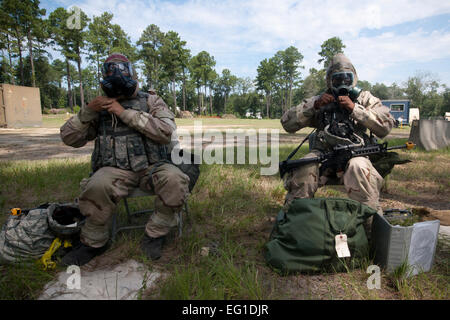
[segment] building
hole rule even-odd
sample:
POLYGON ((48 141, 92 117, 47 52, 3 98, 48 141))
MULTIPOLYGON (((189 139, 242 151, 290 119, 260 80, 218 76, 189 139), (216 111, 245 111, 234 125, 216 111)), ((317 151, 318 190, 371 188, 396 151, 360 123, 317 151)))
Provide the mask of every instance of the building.
POLYGON ((40 92, 39 88, 36 88, 6 84, 0 84, 0 127, 16 128, 27 127, 39 127, 42 123, 42 117, 40 96, 40 92))
POLYGON ((258 112, 254 113, 250 110, 247 110, 245 116, 247 118, 251 118, 262 119, 262 117, 261 112, 258 112))
POLYGON ((399 125, 401 121, 401 124, 406 125, 410 124, 410 100, 382 100, 382 104, 386 106, 390 109, 390 112, 393 116, 399 123, 399 125))
POLYGON ((418 108, 410 108, 409 111, 409 125, 411 126, 413 121, 415 120, 419 120, 420 118, 420 113, 418 108))

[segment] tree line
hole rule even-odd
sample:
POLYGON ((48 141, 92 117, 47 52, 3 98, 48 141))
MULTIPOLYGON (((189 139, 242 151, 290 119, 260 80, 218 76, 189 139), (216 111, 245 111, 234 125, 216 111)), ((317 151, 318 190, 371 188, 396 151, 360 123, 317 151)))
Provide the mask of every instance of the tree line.
MULTIPOLYGON (((318 62, 323 67, 319 69, 311 68, 306 74, 302 63, 304 58, 298 48, 291 46, 275 53, 273 57, 260 61, 255 79, 237 77, 227 68, 218 73, 215 68, 217 60, 209 53, 203 50, 194 56, 176 31, 163 32, 155 23, 146 27, 135 44, 119 24, 112 24, 113 14, 106 12, 90 18, 80 9, 67 10, 61 7, 47 14, 46 10, 41 8, 39 0, 0 0, 0 47, 2 54, 0 65, 0 82, 40 88, 42 108, 68 108, 73 111, 75 106, 83 106, 96 96, 102 94, 99 84, 101 77, 101 65, 109 54, 116 52, 124 53, 139 71, 142 90, 154 89, 168 104, 174 112, 189 111, 199 115, 211 115, 234 114, 241 117, 258 115, 269 118, 279 118, 284 111, 308 97, 322 93, 326 90, 325 73, 331 57, 336 53, 344 52, 345 46, 339 37, 328 38, 321 46, 318 62), (60 53, 61 59, 51 57, 50 48, 60 53), (74 20, 79 24, 75 27, 70 24, 74 20), (88 65, 83 68, 83 60, 88 65)), ((390 86, 380 83, 373 84, 360 79, 358 86, 371 92, 381 99, 410 99, 412 107, 419 107, 422 116, 441 116, 450 110, 450 89, 437 81, 431 73, 422 72, 410 77, 401 85, 394 83, 390 86)))

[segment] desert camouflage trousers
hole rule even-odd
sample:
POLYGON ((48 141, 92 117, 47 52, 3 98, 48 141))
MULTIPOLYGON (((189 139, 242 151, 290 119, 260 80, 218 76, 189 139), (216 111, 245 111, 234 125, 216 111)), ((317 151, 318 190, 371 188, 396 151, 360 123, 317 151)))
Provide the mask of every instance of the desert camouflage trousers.
POLYGON ((178 222, 178 214, 187 199, 189 192, 188 186, 190 178, 174 165, 166 163, 151 166, 144 170, 137 172, 111 167, 103 167, 98 170, 90 177, 82 180, 80 184, 81 192, 78 200, 80 210, 86 217, 86 223, 82 228, 80 238, 83 243, 92 247, 100 247, 106 244, 110 236, 109 232, 112 221, 112 216, 120 200, 128 195, 130 191, 137 187, 155 194, 155 211, 150 217, 145 228, 146 235, 154 238, 166 235, 178 222))
MULTIPOLYGON (((350 160, 344 173, 341 179, 349 198, 360 202, 377 210, 379 215, 384 215, 379 202, 380 191, 384 180, 374 167, 369 159, 365 157, 355 157, 350 160)), ((284 188, 288 191, 285 201, 285 207, 289 206, 292 201, 297 198, 313 198, 315 193, 319 187, 325 185, 326 177, 319 177, 319 164, 313 163, 301 167, 298 169, 286 174, 284 178, 284 188)), ((367 220, 365 227, 368 233, 371 226, 372 218, 367 220)), ((319 154, 313 151, 304 157, 314 157, 319 154)))

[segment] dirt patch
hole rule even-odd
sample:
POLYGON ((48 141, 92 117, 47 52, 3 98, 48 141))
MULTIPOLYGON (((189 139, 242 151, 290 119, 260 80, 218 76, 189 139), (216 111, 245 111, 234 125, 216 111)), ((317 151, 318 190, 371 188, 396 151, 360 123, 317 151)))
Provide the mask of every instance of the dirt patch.
POLYGON ((429 221, 436 220, 436 219, 440 220, 440 224, 444 226, 450 226, 450 210, 431 210, 428 208, 420 207, 422 208, 413 208, 413 212, 414 212, 420 216, 422 221, 429 221))
POLYGON ((100 269, 111 268, 121 263, 126 261, 129 257, 129 245, 123 244, 113 249, 108 251, 101 255, 93 259, 87 264, 82 267, 82 270, 89 271, 94 271, 100 269))
MULTIPOLYGON (((365 286, 368 275, 360 270, 356 270, 351 273, 322 274, 314 275, 305 275, 303 274, 290 276, 285 279, 287 299, 337 299, 339 300, 344 299, 359 300, 366 299, 369 294, 369 290, 365 286)), ((388 289, 384 289, 377 290, 376 294, 378 298, 387 299, 396 299, 396 294, 388 289)))
MULTIPOLYGON (((59 128, 26 128, 18 129, 0 128, 0 160, 38 160, 60 158, 69 158, 85 156, 92 153, 94 146, 93 140, 89 142, 81 148, 74 148, 66 145, 61 141, 59 128)), ((279 144, 293 144, 300 143, 307 134, 288 134, 280 133, 279 138, 279 144)), ((209 125, 202 128, 205 129, 228 129, 231 127, 251 127, 251 125, 229 125, 225 126, 221 125, 209 125)), ((409 132, 397 132, 389 135, 388 138, 408 138, 409 132)), ((189 130, 191 126, 179 126, 179 128, 189 130)), ((212 141, 205 141, 206 144, 212 141)))
POLYGON ((27 128, 25 129, 0 129, 0 160, 40 160, 58 158, 71 158, 75 156, 83 156, 90 155, 93 150, 93 142, 90 142, 83 147, 79 148, 75 148, 65 145, 61 140, 59 133, 59 128, 27 128))

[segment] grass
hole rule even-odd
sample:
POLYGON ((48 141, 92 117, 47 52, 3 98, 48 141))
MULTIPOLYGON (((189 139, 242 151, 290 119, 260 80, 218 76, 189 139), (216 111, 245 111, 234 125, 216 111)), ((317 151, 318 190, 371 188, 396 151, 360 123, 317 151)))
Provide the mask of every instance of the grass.
MULTIPOLYGON (((440 240, 436 254, 435 266, 431 272, 408 278, 401 277, 400 271, 393 275, 382 272, 382 290, 367 290, 366 283, 369 274, 364 272, 371 263, 369 259, 347 266, 343 272, 331 272, 324 274, 279 276, 266 265, 263 255, 263 247, 267 240, 275 217, 283 204, 285 193, 282 181, 276 176, 260 176, 260 165, 202 165, 200 178, 189 200, 189 217, 186 221, 184 237, 172 239, 165 249, 165 255, 156 262, 147 261, 139 249, 142 230, 122 233, 107 254, 111 255, 118 254, 117 261, 133 258, 144 263, 150 271, 157 270, 164 272, 167 276, 158 282, 156 287, 141 291, 140 298, 145 299, 449 299, 448 287, 450 283, 449 254, 440 240), (201 254, 204 247, 210 248, 208 256, 201 254)), ((0 225, 5 221, 8 209, 12 207, 33 207, 45 202, 69 202, 79 195, 79 181, 90 173, 89 156, 74 159, 31 161, 0 161, 0 225)), ((409 205, 412 200, 448 201, 450 186, 450 152, 446 150, 431 152, 416 150, 410 152, 400 151, 401 156, 411 158, 414 162, 396 167, 390 176, 389 185, 389 194, 409 205)), ((41 271, 32 264, 0 266, 0 299, 36 299, 47 282, 55 278, 57 270, 48 272, 41 271)), ((316 197, 345 197, 346 193, 342 186, 327 186, 318 190, 316 197)), ((130 200, 130 206, 136 210, 152 206, 152 200, 147 197, 130 200)), ((281 145, 279 159, 284 159, 296 145, 281 145)), ((308 152, 307 144, 300 149, 298 157, 308 152)), ((390 145, 403 143, 405 139, 390 141, 390 145)), ((180 119, 186 125, 193 119, 180 119)), ((118 212, 125 212, 122 203, 118 212)), ((238 119, 234 119, 226 124, 236 123, 238 119)), ((210 124, 217 119, 206 119, 210 124)), ((255 121, 273 121, 269 120, 250 120, 255 121)))
POLYGON ((0 207, 4 213, 6 209, 13 207, 31 208, 46 202, 56 202, 72 200, 78 195, 79 189, 78 182, 83 178, 88 176, 90 171, 90 165, 88 156, 83 158, 34 161, 0 161, 0 181, 2 181, 0 189, 0 207))
MULTIPOLYGON (((284 132, 279 119, 228 119, 201 117, 199 118, 189 118, 191 119, 179 118, 176 119, 177 126, 182 127, 189 126, 193 126, 195 121, 201 121, 203 126, 208 126, 222 128, 232 128, 234 127, 244 129, 248 128, 257 129, 262 128, 275 129, 279 129, 284 132)), ((42 127, 61 127, 72 114, 56 114, 54 115, 43 115, 43 122, 42 127)), ((402 128, 393 128, 391 132, 392 134, 405 133, 409 133, 410 127, 404 127, 402 128)), ((308 127, 305 131, 306 133, 312 130, 308 127)))
POLYGON ((48 128, 55 127, 60 127, 73 115, 71 114, 54 114, 50 115, 43 115, 42 118, 42 127, 50 127, 48 128))
POLYGON ((34 262, 23 262, 13 264, 15 265, 5 266, 0 265, 0 300, 11 300, 36 299, 38 298, 43 287, 49 282, 54 279, 58 270, 44 271, 37 267, 34 262))
POLYGON ((164 284, 156 296, 159 299, 169 299, 174 300, 187 299, 191 300, 232 299, 249 299, 254 300, 266 298, 263 292, 264 290, 258 277, 258 271, 254 262, 242 260, 243 252, 243 248, 237 243, 232 241, 226 242, 226 238, 219 249, 212 255, 200 257, 197 261, 184 266, 174 265, 172 274, 164 284))
MULTIPOLYGON (((177 126, 182 127, 193 126, 195 121, 201 121, 203 126, 209 126, 213 128, 215 127, 220 129, 225 127, 225 129, 230 128, 237 127, 245 129, 247 128, 258 129, 260 128, 277 129, 283 130, 279 119, 232 119, 210 118, 197 118, 185 119, 177 118, 176 120, 177 126)), ((43 115, 42 127, 59 127, 63 125, 67 119, 69 119, 73 114, 54 114, 50 115, 43 115)))
POLYGON ((201 121, 203 126, 207 126, 223 128, 229 128, 238 127, 242 129, 250 128, 255 129, 263 128, 274 129, 278 129, 283 130, 279 119, 231 119, 209 118, 194 118, 192 119, 176 119, 177 126, 183 127, 184 126, 192 126, 197 121, 201 121))
POLYGON ((440 299, 449 299, 449 294, 448 290, 449 286, 449 271, 450 255, 448 251, 445 252, 441 251, 442 240, 440 240, 440 244, 438 245, 436 261, 431 272, 421 273, 415 276, 408 276, 410 269, 407 263, 404 263, 395 269, 392 273, 387 276, 387 280, 388 286, 392 287, 397 293, 400 298, 410 300, 431 299, 435 300, 440 299))

